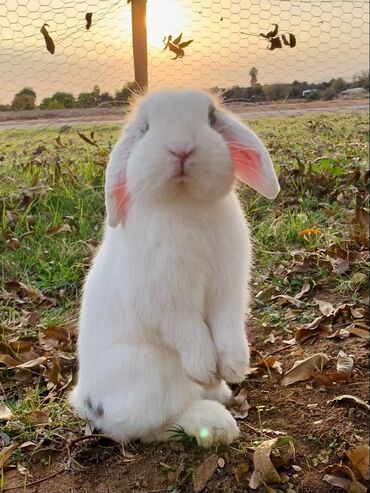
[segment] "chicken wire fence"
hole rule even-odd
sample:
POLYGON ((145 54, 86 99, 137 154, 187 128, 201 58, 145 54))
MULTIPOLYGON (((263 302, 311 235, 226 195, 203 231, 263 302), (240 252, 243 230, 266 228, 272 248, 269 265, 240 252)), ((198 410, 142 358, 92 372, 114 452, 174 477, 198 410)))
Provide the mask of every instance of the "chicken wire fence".
MULTIPOLYGON (((203 88, 264 85, 297 81, 319 82, 341 77, 347 80, 368 69, 368 27, 369 5, 366 0, 147 0, 148 88, 191 85, 203 88)), ((16 93, 26 86, 31 87, 37 95, 37 104, 57 91, 70 92, 76 96, 80 93, 91 92, 95 85, 99 88, 99 103, 109 102, 112 95, 134 80, 134 66, 132 52, 131 2, 124 0, 3 0, 0 6, 0 103, 9 104, 16 93)))

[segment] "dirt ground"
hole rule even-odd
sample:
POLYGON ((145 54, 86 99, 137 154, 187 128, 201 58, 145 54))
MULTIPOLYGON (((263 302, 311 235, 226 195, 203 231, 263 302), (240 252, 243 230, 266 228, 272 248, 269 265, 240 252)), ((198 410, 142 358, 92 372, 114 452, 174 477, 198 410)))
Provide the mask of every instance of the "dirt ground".
MULTIPOLYGON (((367 341, 355 337, 339 341, 315 338, 298 347, 271 344, 271 351, 278 359, 285 370, 291 368, 298 355, 302 359, 312 354, 322 352, 331 357, 328 369, 333 369, 335 357, 340 349, 354 357, 356 364, 355 373, 351 383, 343 382, 326 388, 313 380, 298 383, 282 390, 279 373, 262 369, 260 373, 248 377, 243 384, 248 390, 248 401, 251 406, 248 417, 239 421, 241 432, 240 439, 231 445, 208 451, 180 443, 150 444, 132 443, 123 448, 106 439, 83 440, 74 444, 68 453, 42 447, 33 453, 31 470, 32 476, 26 489, 20 481, 20 474, 16 469, 7 471, 5 491, 17 493, 100 493, 147 493, 175 491, 185 493, 193 493, 192 471, 209 456, 215 453, 225 461, 224 467, 219 467, 207 483, 203 491, 207 493, 219 492, 238 493, 252 491, 248 485, 248 475, 236 480, 235 471, 240 465, 247 463, 251 469, 253 452, 250 446, 260 438, 273 438, 281 434, 292 436, 294 440, 295 456, 293 463, 302 469, 297 473, 290 465, 278 471, 285 471, 287 481, 277 490, 289 493, 333 493, 339 490, 323 482, 321 470, 329 463, 343 462, 344 452, 368 436, 366 411, 350 403, 327 404, 338 394, 353 394, 368 402, 367 370, 368 366, 367 341), (176 486, 170 474, 181 465, 181 471, 176 486)), ((253 348, 266 354, 266 344, 264 340, 270 330, 260 328, 258 309, 254 309, 249 325, 249 337, 253 348)), ((255 351, 252 366, 259 356, 255 351)), ((267 491, 261 487, 257 492, 267 491)))

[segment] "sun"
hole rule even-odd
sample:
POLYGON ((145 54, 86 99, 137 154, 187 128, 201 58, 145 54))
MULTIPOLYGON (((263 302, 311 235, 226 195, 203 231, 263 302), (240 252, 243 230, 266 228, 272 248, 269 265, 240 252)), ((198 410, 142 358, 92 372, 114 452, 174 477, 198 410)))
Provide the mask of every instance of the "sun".
POLYGON ((179 0, 149 0, 147 3, 147 29, 148 45, 154 47, 163 47, 163 38, 169 34, 176 35, 183 31, 185 23, 185 16, 183 6, 179 0))

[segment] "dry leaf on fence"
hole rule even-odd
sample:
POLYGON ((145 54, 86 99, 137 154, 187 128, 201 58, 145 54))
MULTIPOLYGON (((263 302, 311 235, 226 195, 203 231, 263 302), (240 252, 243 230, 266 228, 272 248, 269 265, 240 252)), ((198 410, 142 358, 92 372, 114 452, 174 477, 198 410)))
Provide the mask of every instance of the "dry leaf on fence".
POLYGON ((367 493, 367 488, 357 481, 352 471, 349 467, 342 465, 338 464, 334 464, 325 468, 323 471, 325 474, 323 480, 332 485, 340 488, 350 493, 367 493))
POLYGON ((217 454, 214 454, 209 457, 199 466, 193 471, 193 484, 195 493, 200 493, 205 487, 207 482, 212 476, 218 467, 218 460, 219 458, 217 454))
POLYGON ((89 12, 90 13, 86 13, 85 17, 86 23, 86 30, 89 30, 91 26, 92 22, 92 17, 93 13, 89 12))
POLYGON ((291 384, 311 378, 315 371, 322 371, 323 368, 329 360, 328 356, 323 353, 317 353, 303 360, 299 360, 295 362, 293 366, 284 376, 281 380, 281 385, 284 386, 291 385, 291 384))
POLYGON ((284 44, 291 47, 292 48, 296 46, 296 37, 294 34, 290 33, 289 34, 289 41, 284 33, 282 36, 282 37, 284 44))
POLYGON ((274 28, 274 29, 265 34, 266 33, 261 33, 258 35, 267 39, 274 38, 276 36, 277 36, 279 28, 278 24, 273 24, 274 28))
POLYGON ((40 31, 43 35, 46 45, 48 51, 52 54, 56 53, 55 52, 55 46, 54 42, 50 36, 46 28, 47 27, 49 27, 49 25, 45 23, 40 30, 40 31))
MULTIPOLYGON (((289 445, 290 449, 293 447, 292 442, 292 437, 287 436, 264 441, 255 450, 253 458, 254 469, 249 485, 252 489, 256 489, 260 483, 281 483, 283 480, 275 468, 270 456, 273 448, 277 449, 289 445)), ((291 457, 293 453, 289 453, 288 456, 291 457)))

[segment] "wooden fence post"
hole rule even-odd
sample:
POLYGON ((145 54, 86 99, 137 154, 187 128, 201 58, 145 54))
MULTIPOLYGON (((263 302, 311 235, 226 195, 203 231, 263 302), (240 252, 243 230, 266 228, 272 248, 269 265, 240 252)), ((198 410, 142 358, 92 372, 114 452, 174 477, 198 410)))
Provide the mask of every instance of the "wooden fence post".
POLYGON ((132 26, 133 51, 134 65, 135 81, 141 90, 145 91, 148 86, 148 68, 147 45, 146 16, 146 0, 131 0, 132 26))

